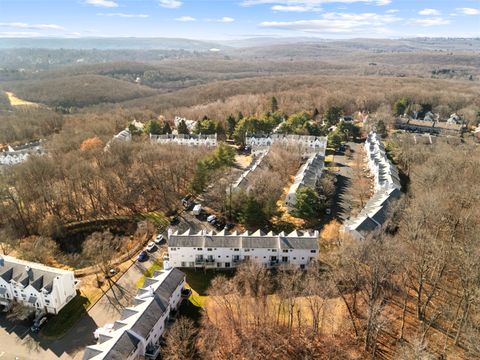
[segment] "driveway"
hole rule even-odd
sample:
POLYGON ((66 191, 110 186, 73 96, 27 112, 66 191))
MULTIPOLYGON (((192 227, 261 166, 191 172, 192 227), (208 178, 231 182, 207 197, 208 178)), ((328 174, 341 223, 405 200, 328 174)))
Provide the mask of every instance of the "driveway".
POLYGON ((96 343, 93 333, 97 328, 120 319, 121 312, 124 307, 130 305, 137 291, 136 283, 146 270, 152 265, 154 260, 161 257, 161 249, 157 249, 155 252, 151 253, 148 261, 141 263, 135 261, 113 286, 98 301, 69 331, 65 336, 57 340, 47 340, 30 333, 28 323, 13 324, 7 320, 4 315, 0 315, 0 360, 9 359, 39 359, 43 360, 58 359, 82 359, 85 347, 96 343))

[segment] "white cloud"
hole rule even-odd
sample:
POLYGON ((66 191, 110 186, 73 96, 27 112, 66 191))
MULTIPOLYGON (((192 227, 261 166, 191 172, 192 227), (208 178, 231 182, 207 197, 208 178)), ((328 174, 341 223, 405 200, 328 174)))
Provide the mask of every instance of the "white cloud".
POLYGON ((147 18, 150 16, 146 14, 138 14, 120 13, 98 13, 95 15, 99 16, 112 17, 132 18, 147 18))
POLYGON ((85 3, 91 5, 99 7, 113 8, 118 7, 118 5, 115 1, 107 0, 85 0, 85 3))
POLYGON ((308 5, 275 5, 270 8, 274 11, 283 12, 302 12, 317 11, 321 11, 321 8, 319 7, 308 5))
POLYGON ((389 14, 394 14, 399 12, 401 10, 395 9, 389 9, 391 10, 387 10, 386 13, 389 14))
POLYGON ((11 23, 0 23, 0 27, 5 27, 19 29, 25 29, 44 30, 61 30, 65 29, 62 26, 54 24, 30 24, 18 22, 13 22, 11 23))
POLYGON ((417 12, 421 15, 426 16, 439 16, 440 14, 440 12, 438 10, 429 8, 427 8, 417 12))
POLYGON ((13 37, 36 37, 41 36, 41 34, 37 32, 0 32, 0 37, 4 37, 8 38, 13 37))
POLYGON ((321 15, 321 19, 309 20, 304 20, 281 22, 273 21, 260 23, 260 27, 303 31, 308 32, 319 32, 352 34, 364 32, 383 32, 388 31, 384 26, 402 20, 394 15, 385 15, 373 13, 362 13, 358 14, 348 13, 326 13, 321 15))
POLYGON ((219 19, 215 20, 216 22, 225 23, 231 23, 235 21, 235 19, 230 17, 225 17, 227 16, 223 17, 219 19))
POLYGON ((195 18, 191 16, 182 16, 180 17, 175 19, 176 21, 185 22, 191 22, 196 21, 196 18, 195 18))
POLYGON ((375 4, 379 6, 384 6, 390 4, 393 0, 244 0, 241 4, 243 6, 250 6, 266 4, 273 4, 276 6, 282 5, 288 7, 307 7, 314 8, 318 7, 322 4, 329 3, 336 3, 347 4, 358 3, 375 4))
POLYGON ((458 8, 455 10, 464 15, 479 15, 480 13, 480 9, 472 8, 458 8))
POLYGON ((429 18, 415 19, 410 22, 412 23, 421 26, 429 27, 431 26, 435 26, 446 25, 450 24, 450 20, 439 17, 431 17, 433 18, 429 18))
POLYGON ((159 5, 162 7, 171 9, 175 9, 181 7, 183 3, 181 1, 177 0, 159 0, 159 5))

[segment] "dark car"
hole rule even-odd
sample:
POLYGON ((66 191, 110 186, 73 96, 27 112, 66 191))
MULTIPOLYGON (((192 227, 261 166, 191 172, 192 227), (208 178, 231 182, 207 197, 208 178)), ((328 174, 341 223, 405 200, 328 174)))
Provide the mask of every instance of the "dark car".
POLYGON ((170 219, 170 225, 174 226, 175 225, 179 224, 180 221, 178 216, 172 216, 170 219))
POLYGON ((225 221, 221 219, 218 219, 216 220, 211 224, 218 230, 222 230, 225 226, 225 221))
POLYGON ((234 228, 235 226, 235 224, 229 223, 227 223, 224 228, 227 232, 228 231, 234 228))
POLYGON ((141 251, 139 255, 138 256, 138 261, 142 262, 147 260, 148 259, 148 255, 146 251, 141 251))

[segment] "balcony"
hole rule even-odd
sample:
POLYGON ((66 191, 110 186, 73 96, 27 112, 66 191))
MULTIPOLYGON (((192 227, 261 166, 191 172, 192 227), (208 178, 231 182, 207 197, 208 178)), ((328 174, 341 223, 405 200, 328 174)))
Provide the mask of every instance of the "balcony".
POLYGON ((208 267, 214 267, 215 265, 216 264, 214 259, 206 259, 205 262, 205 266, 208 267))
POLYGON ((157 359, 160 353, 161 347, 160 349, 160 345, 155 345, 150 343, 150 344, 147 345, 145 352, 145 358, 148 359, 153 359, 151 360, 157 359))
POLYGON ((206 260, 202 258, 196 258, 195 261, 195 265, 198 266, 203 266, 206 260))

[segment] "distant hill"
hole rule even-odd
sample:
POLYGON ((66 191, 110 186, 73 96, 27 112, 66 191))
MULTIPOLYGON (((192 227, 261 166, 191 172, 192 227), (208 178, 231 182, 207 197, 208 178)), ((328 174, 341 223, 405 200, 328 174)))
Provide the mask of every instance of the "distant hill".
POLYGON ((228 46, 213 42, 175 38, 0 38, 0 49, 25 48, 60 49, 87 49, 110 50, 132 49, 153 50, 175 50, 198 51, 207 51, 213 48, 227 48, 228 46))

